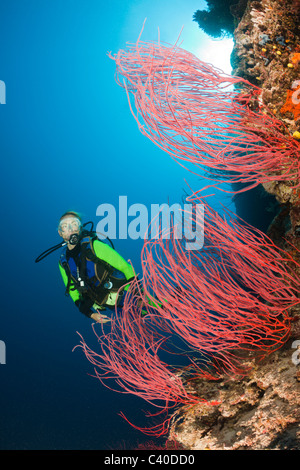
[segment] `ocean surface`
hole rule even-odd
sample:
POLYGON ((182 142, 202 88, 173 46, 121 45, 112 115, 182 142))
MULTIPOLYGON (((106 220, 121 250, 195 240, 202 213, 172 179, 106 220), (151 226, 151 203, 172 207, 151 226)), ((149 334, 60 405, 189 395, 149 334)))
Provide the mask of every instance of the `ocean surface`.
MULTIPOLYGON (((0 107, 1 195, 2 230, 0 339, 6 345, 6 364, 0 364, 0 449, 130 449, 150 439, 133 428, 118 414, 122 411, 137 426, 152 425, 141 410, 148 410, 144 401, 136 397, 111 391, 94 378, 92 367, 79 348, 73 350, 79 343, 78 331, 91 348, 97 350, 97 342, 91 327, 91 321, 83 316, 64 294, 64 288, 58 269, 59 252, 55 252, 37 265, 33 261, 43 251, 60 241, 57 231, 58 218, 67 210, 78 210, 86 221, 98 222, 97 209, 103 203, 112 204, 118 210, 119 196, 127 196, 128 205, 139 203, 149 208, 154 203, 180 203, 186 187, 185 179, 196 189, 202 184, 199 179, 186 171, 139 133, 136 123, 130 113, 125 93, 114 81, 115 63, 106 56, 108 51, 116 52, 127 40, 135 41, 147 14, 151 25, 146 32, 146 39, 157 34, 157 26, 161 26, 162 33, 172 14, 177 14, 177 23, 170 21, 168 41, 175 41, 181 26, 180 9, 187 19, 186 33, 191 27, 195 35, 198 27, 191 21, 193 13, 204 2, 164 2, 165 15, 160 15, 161 23, 153 14, 153 5, 158 7, 159 2, 144 1, 135 19, 136 2, 63 1, 2 1, 0 7, 0 78, 6 84, 6 104, 0 107)), ((243 216, 264 230, 271 216, 258 201, 249 194, 242 197, 243 216)), ((115 248, 141 272, 140 256, 143 240, 114 239, 115 248)), ((235 205, 229 196, 221 195, 222 203, 234 211, 235 205)))

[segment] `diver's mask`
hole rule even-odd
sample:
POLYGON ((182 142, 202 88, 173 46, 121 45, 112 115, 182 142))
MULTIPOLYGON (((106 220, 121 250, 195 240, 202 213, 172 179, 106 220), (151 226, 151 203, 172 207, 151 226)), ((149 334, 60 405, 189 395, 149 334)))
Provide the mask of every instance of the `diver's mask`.
POLYGON ((63 235, 69 232, 70 231, 78 231, 80 230, 82 226, 81 222, 78 218, 74 217, 66 217, 61 220, 58 227, 58 231, 63 235))
MULTIPOLYGON (((61 220, 59 224, 58 229, 60 236, 66 236, 70 232, 69 239, 59 243, 41 253, 35 260, 36 263, 40 262, 44 258, 58 249, 67 245, 67 244, 76 245, 83 237, 88 236, 97 238, 97 232, 94 232, 93 227, 94 225, 92 221, 84 223, 83 226, 79 219, 75 217, 66 217, 61 220), (91 229, 86 231, 85 227, 89 224, 91 224, 91 229), (67 225, 64 225, 66 221, 67 225), (70 222, 70 226, 68 225, 70 222)), ((110 238, 106 235, 98 233, 103 237, 102 239, 106 238, 109 242, 112 248, 115 249, 113 243, 110 238)))
POLYGON ((58 231, 59 233, 66 242, 71 245, 75 245, 79 242, 80 238, 80 234, 82 226, 81 222, 78 218, 74 217, 66 217, 61 220, 58 227, 58 231))

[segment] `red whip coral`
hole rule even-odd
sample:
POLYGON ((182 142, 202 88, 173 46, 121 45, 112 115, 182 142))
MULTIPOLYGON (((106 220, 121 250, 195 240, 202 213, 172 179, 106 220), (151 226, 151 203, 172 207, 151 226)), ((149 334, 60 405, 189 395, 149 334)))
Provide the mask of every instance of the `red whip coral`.
MULTIPOLYGON (((192 204, 202 203, 205 207, 205 243, 201 250, 187 250, 184 238, 176 237, 176 224, 171 227, 171 237, 167 238, 162 233, 155 239, 145 241, 142 253, 142 284, 136 279, 125 297, 121 313, 117 310, 108 333, 98 336, 99 352, 92 351, 81 337, 81 347, 94 368, 96 377, 110 388, 139 396, 164 411, 179 404, 190 405, 207 401, 197 395, 192 387, 192 378, 217 379, 225 375, 235 377, 248 373, 252 356, 262 359, 285 343, 289 336, 290 328, 289 308, 299 303, 298 295, 300 280, 292 269, 299 266, 288 253, 278 248, 266 235, 237 218, 225 209, 223 218, 195 194, 189 198, 192 207, 184 221, 190 220, 189 234, 201 231, 204 221, 194 217, 192 204), (181 340, 187 347, 179 352, 188 360, 186 379, 160 358, 164 349, 175 355, 177 346, 167 343, 172 338, 181 340), (112 388, 111 379, 117 385, 112 388)), ((260 90, 242 78, 228 76, 180 48, 139 41, 113 57, 117 65, 119 83, 132 93, 137 111, 136 119, 142 132, 184 166, 191 163, 201 170, 209 168, 212 175, 220 170, 229 175, 227 181, 257 184, 271 180, 297 179, 299 174, 299 143, 282 133, 283 124, 259 104, 260 90), (232 88, 243 87, 243 92, 232 88)), ((170 419, 152 430, 157 434, 166 431, 170 419)))
MULTIPOLYGON (((217 367, 215 371, 211 369, 212 374, 226 373, 233 376, 245 373, 242 356, 250 352, 261 358, 283 345, 289 337, 290 323, 288 308, 299 302, 295 287, 300 281, 286 264, 287 259, 295 268, 296 264, 290 255, 278 249, 268 237, 258 230, 235 219, 227 211, 226 218, 222 217, 209 206, 205 204, 205 244, 201 251, 186 251, 181 241, 174 238, 166 241, 162 237, 145 242, 142 255, 143 259, 143 280, 145 301, 152 294, 162 302, 163 307, 157 307, 157 313, 152 320, 167 331, 174 332, 185 340, 191 349, 214 358, 217 367)), ((195 225, 198 220, 194 220, 191 212, 191 219, 195 225)))
MULTIPOLYGON (((140 301, 141 297, 140 282, 136 279, 131 285, 131 290, 136 290, 136 295, 132 294, 126 295, 121 313, 117 312, 111 324, 111 331, 105 335, 103 331, 99 337, 94 327, 94 331, 99 341, 99 351, 96 353, 89 348, 81 335, 80 345, 89 361, 93 364, 96 377, 107 387, 118 392, 134 394, 144 399, 151 404, 161 409, 160 413, 165 412, 179 404, 194 404, 205 400, 187 392, 180 377, 173 372, 171 367, 167 366, 158 356, 166 337, 148 327, 141 314, 142 305, 140 301), (118 387, 116 388, 110 385, 113 380, 118 387)), ((139 428, 130 423, 133 426, 147 434, 161 435, 167 432, 170 417, 153 428, 139 428)), ((122 412, 121 415, 129 422, 122 412)))
POLYGON ((150 332, 139 313, 141 308, 137 306, 137 300, 130 296, 126 296, 122 313, 115 316, 111 326, 111 331, 98 337, 95 328, 94 331, 98 338, 101 352, 95 353, 88 347, 82 338, 81 344, 88 359, 95 367, 96 377, 106 386, 108 380, 114 379, 119 387, 117 391, 134 394, 159 407, 170 406, 179 402, 188 403, 195 400, 193 396, 189 396, 182 384, 181 379, 171 372, 159 358, 157 354, 166 338, 150 332))
POLYGON ((259 101, 260 89, 242 78, 227 75, 209 64, 203 62, 192 54, 177 46, 163 45, 159 42, 142 42, 138 40, 136 44, 129 44, 126 50, 121 50, 115 55, 109 55, 117 64, 117 83, 126 88, 131 111, 135 114, 129 98, 132 93, 137 112, 135 118, 141 132, 185 167, 192 163, 195 173, 199 169, 209 171, 214 176, 215 169, 227 173, 226 181, 250 183, 254 186, 262 182, 273 180, 293 180, 297 182, 299 175, 299 143, 289 135, 283 135, 283 123, 274 117, 259 101))
MULTIPOLYGON (((299 266, 289 254, 277 248, 269 238, 258 230, 235 218, 227 211, 223 218, 205 203, 205 244, 201 251, 185 250, 184 240, 176 238, 176 225, 171 226, 173 237, 166 239, 162 232, 159 238, 145 241, 142 254, 143 288, 140 281, 135 280, 131 286, 131 292, 125 296, 122 313, 116 311, 109 333, 98 336, 99 352, 93 352, 81 338, 81 346, 89 361, 94 365, 95 375, 104 384, 115 390, 108 381, 114 380, 119 391, 136 395, 165 411, 177 405, 191 405, 201 402, 209 403, 202 397, 197 396, 188 385, 193 378, 217 379, 225 375, 235 377, 249 373, 249 353, 261 359, 284 344, 288 338, 290 329, 290 320, 288 309, 299 302, 298 293, 300 281, 289 266, 299 266), (180 352, 188 358, 187 372, 189 379, 186 387, 181 377, 159 357, 168 337, 180 338, 186 346, 186 352, 180 352), (147 312, 146 316, 142 316, 142 311, 147 312)), ((140 428, 143 432, 157 434, 166 433, 171 417, 161 424, 150 429, 140 428)), ((193 232, 202 229, 203 220, 195 219, 192 204, 189 216, 192 225, 198 224, 193 232)), ((204 202, 194 195, 190 200, 194 203, 204 202)))

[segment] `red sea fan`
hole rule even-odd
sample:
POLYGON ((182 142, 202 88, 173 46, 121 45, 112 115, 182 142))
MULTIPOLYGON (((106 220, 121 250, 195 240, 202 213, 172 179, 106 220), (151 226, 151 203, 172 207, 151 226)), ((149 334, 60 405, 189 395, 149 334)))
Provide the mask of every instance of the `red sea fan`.
POLYGON ((142 42, 138 40, 136 44, 129 44, 125 50, 121 50, 115 55, 108 55, 117 63, 117 83, 126 89, 131 110, 135 116, 130 100, 132 93, 136 110, 135 118, 141 132, 169 154, 184 167, 204 177, 204 171, 209 172, 208 178, 214 178, 219 171, 224 175, 224 181, 250 183, 252 187, 266 181, 291 180, 298 184, 300 144, 289 135, 282 122, 275 118, 259 101, 260 89, 242 78, 228 75, 209 64, 203 62, 192 54, 177 46, 164 45, 159 42, 142 42))

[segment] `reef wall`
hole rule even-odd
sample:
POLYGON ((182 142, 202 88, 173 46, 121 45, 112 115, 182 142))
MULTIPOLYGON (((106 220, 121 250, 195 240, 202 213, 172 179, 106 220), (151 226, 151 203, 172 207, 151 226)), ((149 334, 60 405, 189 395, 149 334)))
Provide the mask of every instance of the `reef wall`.
MULTIPOLYGON (((262 0, 260 1, 249 1, 245 12, 235 31, 235 43, 231 58, 232 68, 232 73, 247 79, 262 88, 261 100, 267 105, 274 115, 285 123, 290 134, 300 139, 300 57, 299 28, 300 2, 296 0, 262 0)), ((296 203, 299 199, 299 190, 293 190, 292 184, 271 182, 265 185, 265 189, 276 196, 280 203, 296 203)))
MULTIPOLYGON (((202 380, 186 381, 186 386, 191 393, 198 394, 219 405, 199 405, 183 408, 172 424, 169 438, 174 438, 186 448, 194 450, 212 449, 300 449, 300 309, 297 305, 291 309, 290 314, 293 318, 291 336, 285 346, 272 354, 264 362, 257 363, 249 376, 239 381, 233 381, 226 379, 214 382, 202 380)), ((253 1, 249 0, 245 9, 245 2, 240 1, 235 10, 237 26, 234 35, 234 47, 231 58, 232 74, 243 77, 262 88, 261 100, 285 125, 284 132, 288 133, 296 139, 300 139, 300 0, 269 0, 253 1), (241 16, 239 4, 244 12, 241 16)), ((289 252, 300 261, 300 229, 300 214, 299 191, 294 182, 275 182, 264 184, 264 189, 275 197, 280 208, 268 230, 268 234, 276 243, 289 252)))

